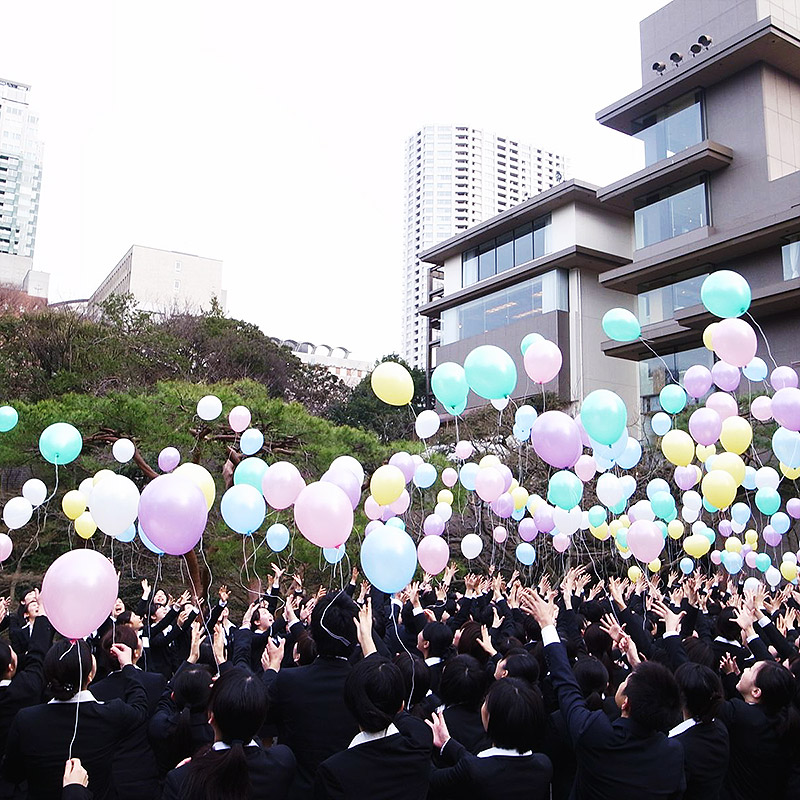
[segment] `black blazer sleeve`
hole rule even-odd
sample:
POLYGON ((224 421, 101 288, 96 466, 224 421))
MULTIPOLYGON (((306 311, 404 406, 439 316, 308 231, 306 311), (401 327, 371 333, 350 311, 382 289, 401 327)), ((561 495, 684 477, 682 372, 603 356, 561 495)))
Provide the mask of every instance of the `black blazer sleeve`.
POLYGON ((468 759, 473 756, 462 744, 451 738, 445 745, 441 754, 443 760, 450 766, 440 769, 432 769, 430 784, 432 793, 456 796, 468 796, 471 785, 471 781, 468 766, 468 759))

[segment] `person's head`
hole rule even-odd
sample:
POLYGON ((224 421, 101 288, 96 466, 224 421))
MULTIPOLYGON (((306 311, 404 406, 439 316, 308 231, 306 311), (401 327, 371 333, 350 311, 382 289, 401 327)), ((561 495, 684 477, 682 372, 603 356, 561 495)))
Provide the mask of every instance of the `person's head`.
POLYGON ((702 723, 710 722, 717 714, 724 699, 722 683, 718 673, 708 667, 698 663, 686 662, 679 666, 675 673, 675 677, 680 693, 681 705, 684 712, 684 717, 694 719, 702 723))
POLYGON ((172 699, 179 710, 188 709, 190 713, 197 713, 207 709, 212 687, 211 675, 207 667, 193 664, 182 669, 171 679, 172 691, 172 699))
POLYGON ((307 631, 303 630, 298 637, 294 645, 293 652, 293 661, 299 666, 309 665, 317 658, 317 649, 315 640, 309 635, 307 631))
POLYGON ((603 698, 608 689, 609 677, 608 671, 604 664, 597 658, 590 656, 579 659, 573 666, 573 672, 582 694, 590 710, 599 710, 603 704, 603 698))
POLYGON ((265 632, 271 628, 274 621, 274 618, 270 610, 265 606, 261 606, 254 611, 251 620, 251 627, 254 631, 265 632))
POLYGON ((62 640, 55 643, 49 650, 45 657, 43 666, 45 678, 49 691, 56 700, 69 700, 80 691, 86 688, 93 678, 96 671, 96 664, 88 644, 82 640, 71 642, 67 640, 62 640))
POLYGON ((131 649, 132 655, 132 663, 136 664, 142 653, 142 644, 136 632, 130 625, 124 624, 117 624, 102 637, 101 642, 101 648, 112 671, 120 668, 119 663, 111 648, 112 644, 121 643, 126 645, 131 649))
POLYGON ((718 660, 714 650, 710 643, 695 636, 691 636, 683 640, 684 646, 688 659, 695 663, 701 664, 715 671, 718 669, 718 660))
POLYGON ((395 656, 393 662, 400 671, 404 684, 404 695, 409 711, 425 698, 431 686, 430 669, 423 660, 415 656, 410 656, 404 652, 395 656))
POLYGON ((398 667, 384 657, 373 655, 357 663, 347 677, 344 688, 344 703, 363 731, 374 733, 386 729, 403 707, 405 696, 405 687, 402 675, 398 667))
POLYGON ((154 594, 152 600, 153 604, 157 606, 166 606, 168 599, 166 592, 162 589, 158 589, 154 594))
POLYGON ((420 632, 417 639, 417 647, 425 658, 432 657, 444 658, 449 652, 452 647, 453 641, 453 633, 449 626, 440 622, 428 622, 420 632))
POLYGON ((583 637, 588 654, 597 658, 610 655, 613 644, 611 637, 596 623, 590 623, 583 633, 583 637))
POLYGON ((759 704, 767 714, 774 715, 789 706, 795 696, 796 686, 794 677, 790 671, 776 662, 768 661, 760 661, 744 669, 736 687, 745 701, 752 704, 759 704))
POLYGON ((5 680, 9 680, 13 678, 16 673, 18 662, 18 658, 15 652, 6 641, 0 640, 0 679, 5 680))
POLYGON ((511 651, 497 663, 495 670, 495 680, 512 677, 522 679, 534 687, 538 682, 540 673, 538 661, 522 648, 518 648, 511 651))
POLYGON ((311 615, 311 632, 317 647, 318 654, 322 656, 349 656, 357 643, 356 620, 358 613, 358 605, 344 592, 326 594, 315 606, 311 615))
POLYGON ((476 659, 468 655, 459 655, 446 662, 442 672, 439 694, 445 705, 463 704, 467 708, 474 710, 479 708, 485 694, 487 682, 487 675, 485 670, 476 659))
POLYGON ((125 610, 116 618, 116 624, 121 625, 129 625, 136 631, 140 631, 143 626, 143 621, 141 617, 133 611, 129 610, 125 610))
POLYGON ((482 631, 481 626, 478 622, 472 621, 468 621, 462 626, 458 640, 457 648, 458 654, 469 655, 478 660, 480 664, 485 664, 488 660, 488 654, 479 643, 482 636, 482 631))
POLYGON ((729 607, 722 609, 717 619, 716 626, 717 634, 728 640, 737 641, 741 640, 741 629, 736 620, 738 615, 736 609, 729 607))
POLYGON ((167 614, 169 610, 166 605, 158 605, 153 608, 152 619, 154 622, 158 622, 162 620, 167 614))
POLYGON ((112 614, 115 619, 126 610, 125 605, 121 598, 118 597, 115 602, 112 612, 112 614))
POLYGON ((541 738, 546 722, 546 714, 542 698, 528 683, 516 678, 507 678, 493 684, 487 695, 481 709, 481 715, 484 726, 493 744, 498 747, 515 750, 520 753, 533 749, 541 738))
POLYGON ((26 605, 24 611, 24 616, 26 620, 31 621, 37 616, 39 615, 39 603, 37 599, 31 599, 26 605))
POLYGON ((615 699, 623 717, 628 717, 650 732, 661 731, 666 733, 680 716, 680 700, 678 686, 672 673, 663 665, 653 662, 645 662, 638 665, 619 686, 615 699))
POLYGON ((37 588, 31 588, 24 591, 21 598, 20 605, 25 609, 30 602, 38 599, 39 591, 37 588))

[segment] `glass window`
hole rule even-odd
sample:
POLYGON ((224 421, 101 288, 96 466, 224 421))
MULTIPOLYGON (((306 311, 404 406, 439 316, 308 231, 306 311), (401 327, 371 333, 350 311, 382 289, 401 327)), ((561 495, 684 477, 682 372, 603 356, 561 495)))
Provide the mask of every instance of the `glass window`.
POLYGON ((705 178, 694 179, 689 183, 684 182, 638 199, 634 202, 636 208, 634 218, 637 250, 688 232, 709 224, 708 219, 705 178))
POLYGON ((479 247, 479 280, 483 280, 496 274, 496 250, 494 244, 494 239, 490 242, 485 243, 479 247))
POLYGON ((514 240, 513 233, 511 232, 496 239, 497 245, 496 249, 497 255, 496 271, 499 273, 514 267, 514 240))
POLYGON ((783 276, 784 280, 789 280, 800 277, 800 239, 782 246, 782 254, 783 276))
POLYGON ((703 282, 708 273, 704 273, 672 284, 647 291, 638 296, 638 317, 641 325, 648 325, 670 319, 674 316, 675 311, 701 303, 700 290, 703 282))
POLYGON ((713 367, 713 354, 704 347, 700 347, 678 353, 669 354, 644 360, 639 363, 640 375, 640 393, 642 401, 642 409, 644 413, 653 413, 661 410, 658 400, 659 393, 666 385, 671 383, 682 382, 687 370, 694 364, 700 364, 709 368, 713 367))
POLYGON ((533 260, 533 244, 532 225, 530 223, 514 230, 514 257, 515 265, 519 265, 527 262, 533 260))
POLYGON ((696 92, 684 96, 663 106, 651 113, 633 121, 633 136, 645 144, 645 165, 649 166, 659 161, 670 157, 703 140, 704 132, 702 105, 702 93, 696 92))

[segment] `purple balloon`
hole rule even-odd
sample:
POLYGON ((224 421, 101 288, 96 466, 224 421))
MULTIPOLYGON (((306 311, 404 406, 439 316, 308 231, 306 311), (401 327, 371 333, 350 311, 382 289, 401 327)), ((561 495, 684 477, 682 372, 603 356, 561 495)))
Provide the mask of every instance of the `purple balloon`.
POLYGON ((507 492, 503 492, 496 500, 491 503, 491 508, 494 513, 501 518, 505 519, 510 518, 514 510, 514 502, 512 496, 507 492))
POLYGON ((358 479, 353 472, 343 466, 338 466, 328 470, 323 475, 320 480, 326 482, 332 483, 342 489, 347 496, 354 510, 355 510, 360 502, 361 496, 361 487, 358 482, 358 479))
POLYGON ((714 444, 718 439, 722 429, 722 421, 718 413, 711 408, 704 407, 700 407, 693 412, 689 419, 689 431, 691 435, 697 443, 706 446, 714 444))
POLYGON ((681 490, 686 491, 692 488, 697 482, 697 470, 692 466, 680 466, 675 468, 674 476, 674 480, 676 484, 681 490))
POLYGON ((509 467, 504 464, 501 464, 494 467, 502 475, 504 484, 503 492, 508 492, 509 489, 514 479, 513 474, 509 467))
POLYGON ((165 447, 160 453, 158 457, 158 465, 162 472, 168 473, 173 471, 177 467, 180 462, 180 452, 174 447, 165 447))
POLYGON ((382 522, 386 522, 393 517, 397 516, 390 506, 384 506, 380 508, 382 509, 380 518, 382 522))
POLYGON ((738 415, 738 405, 736 399, 731 395, 725 392, 715 392, 708 397, 705 404, 707 408, 713 409, 723 421, 729 417, 738 415))
POLYGON ((539 531, 533 518, 529 517, 525 517, 519 522, 518 531, 521 539, 526 542, 534 541, 539 531))
POLYGON ((794 388, 798 388, 798 376, 794 369, 788 366, 779 366, 773 370, 770 376, 770 381, 774 390, 778 390, 789 387, 794 388))
POLYGON ((554 547, 558 552, 563 553, 570 547, 571 541, 571 536, 562 533, 558 533, 553 537, 552 542, 554 547))
POLYGON ((585 430, 579 416, 574 420, 579 429, 581 438, 581 442, 583 446, 588 448, 592 446, 591 440, 588 434, 585 430))
POLYGON ((371 533, 375 530, 384 527, 382 522, 378 520, 371 520, 365 528, 364 533, 365 537, 371 533))
POLYGON ((732 532, 732 523, 728 520, 721 520, 719 524, 718 529, 720 535, 726 538, 730 536, 732 532))
POLYGON ((782 536, 773 529, 771 525, 766 525, 762 533, 762 536, 766 544, 773 547, 779 546, 782 540, 782 536))
POLYGON ((389 464, 398 467, 403 474, 407 483, 412 480, 415 470, 415 465, 411 455, 404 451, 402 451, 392 455, 389 460, 389 464))
POLYGON ((685 374, 683 383, 686 391, 689 395, 695 398, 702 397, 711 388, 712 380, 711 372, 705 366, 699 365, 694 365, 689 368, 685 374))
POLYGON ((205 497, 200 489, 195 483, 183 476, 169 474, 159 476, 149 483, 142 492, 139 505, 139 521, 149 540, 160 549, 171 555, 182 555, 192 550, 199 541, 206 526, 208 510, 205 497))
POLYGON ((738 386, 741 378, 741 374, 738 368, 723 361, 718 361, 712 366, 711 374, 714 382, 722 391, 734 391, 738 386))
POLYGON ((792 387, 785 387, 776 391, 772 398, 771 411, 773 419, 782 426, 792 431, 800 431, 800 389, 792 387))
POLYGON ((540 458, 551 466, 561 469, 573 467, 582 453, 583 446, 581 440, 580 430, 573 418, 560 411, 549 411, 538 416, 533 425, 531 433, 531 440, 535 451, 540 458))
POLYGON ((426 536, 439 536, 443 533, 445 526, 444 520, 436 514, 431 514, 425 517, 423 524, 423 531, 426 536))
POLYGON ((795 519, 800 519, 800 498, 790 498, 786 504, 786 510, 789 515, 790 516, 795 519))
POLYGON ((545 503, 541 503, 536 509, 534 515, 534 522, 538 531, 542 533, 549 533, 554 527, 553 512, 553 508, 549 505, 545 503))

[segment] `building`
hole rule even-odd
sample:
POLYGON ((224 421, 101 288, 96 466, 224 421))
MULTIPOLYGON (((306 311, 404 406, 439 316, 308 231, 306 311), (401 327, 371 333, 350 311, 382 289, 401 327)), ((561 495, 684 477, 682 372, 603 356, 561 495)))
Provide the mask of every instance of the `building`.
MULTIPOLYGON (((800 365, 796 342, 800 335, 800 201, 800 11, 797 0, 733 0, 729 3, 674 0, 641 23, 642 88, 596 114, 599 122, 635 138, 642 143, 642 169, 602 189, 573 180, 419 254, 432 267, 428 302, 419 311, 429 319, 430 364, 459 360, 477 344, 493 342, 516 354, 523 334, 536 330, 569 350, 556 388, 564 399, 579 401, 592 387, 605 386, 621 392, 632 414, 631 392, 642 398, 640 408, 647 414, 664 383, 680 380, 691 363, 711 363, 714 355, 702 346, 702 331, 713 319, 700 302, 700 285, 709 272, 728 268, 744 274, 753 289, 752 316, 769 341, 771 352, 758 352, 770 363, 800 365), (622 306, 636 312, 643 326, 642 339, 628 343, 605 341, 598 318, 605 307, 622 306), (533 253, 528 242, 527 224, 533 227, 533 253), (523 254, 517 255, 518 230, 523 254)), ((522 371, 518 395, 530 394, 522 371)))
POLYGON ((342 347, 332 347, 326 344, 315 345, 307 341, 285 340, 272 337, 277 344, 290 348, 295 356, 305 363, 322 366, 341 380, 346 385, 353 388, 360 383, 363 378, 371 373, 374 362, 352 359, 349 349, 342 347))
POLYGON ((202 309, 209 309, 214 298, 224 310, 226 306, 226 292, 222 287, 222 261, 183 253, 133 245, 91 296, 88 302, 89 308, 96 307, 112 295, 133 295, 140 309, 156 313, 197 313, 202 309))
POLYGON ((20 291, 29 296, 46 300, 48 295, 49 281, 49 273, 44 272, 33 269, 33 259, 27 256, 19 256, 0 252, 0 287, 8 288, 20 291))
POLYGON ((453 126, 429 126, 421 129, 407 140, 405 155, 405 218, 401 354, 410 365, 425 369, 427 356, 425 319, 418 315, 418 308, 426 302, 429 289, 429 275, 418 259, 420 252, 551 187, 563 179, 566 168, 563 156, 474 128, 453 126))

